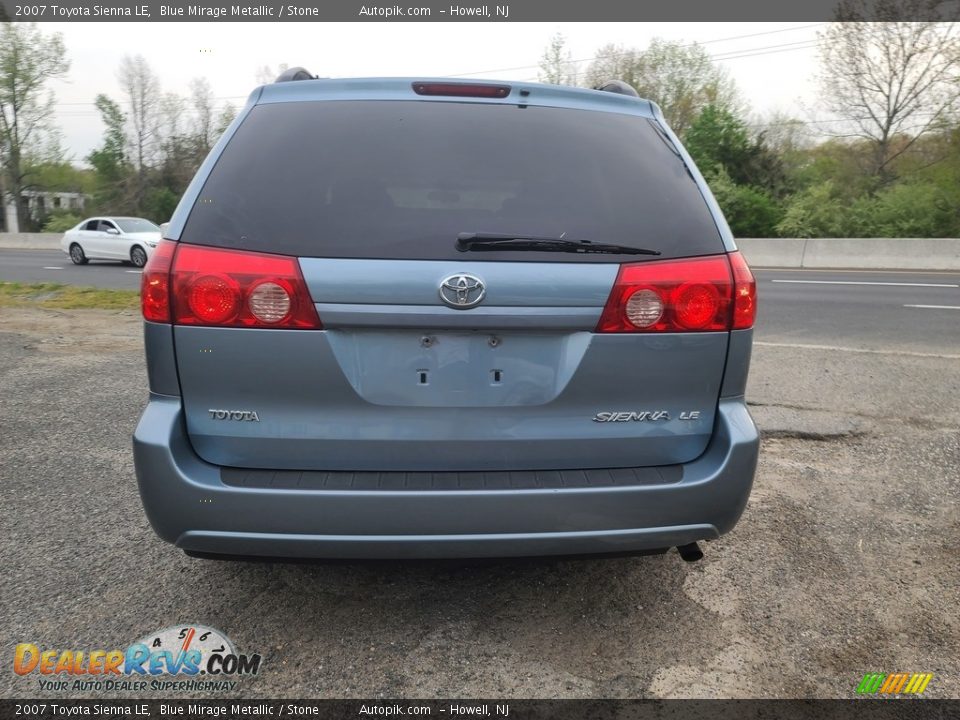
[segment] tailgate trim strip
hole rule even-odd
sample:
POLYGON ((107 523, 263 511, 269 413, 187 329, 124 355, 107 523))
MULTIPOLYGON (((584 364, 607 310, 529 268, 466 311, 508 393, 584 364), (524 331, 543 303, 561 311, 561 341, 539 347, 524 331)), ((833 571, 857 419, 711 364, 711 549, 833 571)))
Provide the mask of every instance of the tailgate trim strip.
POLYGON ((221 481, 228 486, 279 490, 356 491, 457 491, 570 488, 649 486, 679 483, 683 478, 683 465, 652 467, 560 470, 512 471, 422 472, 375 472, 272 470, 223 467, 220 471, 221 481))

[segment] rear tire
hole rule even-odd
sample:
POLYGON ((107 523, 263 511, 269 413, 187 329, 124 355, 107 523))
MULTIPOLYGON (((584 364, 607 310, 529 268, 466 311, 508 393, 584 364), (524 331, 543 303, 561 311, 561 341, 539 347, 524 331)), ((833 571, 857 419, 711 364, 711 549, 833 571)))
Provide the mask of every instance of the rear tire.
POLYGON ((147 261, 147 253, 139 246, 135 246, 131 249, 130 256, 130 260, 133 265, 138 268, 144 267, 147 261))
POLYGON ((72 243, 69 249, 69 254, 72 262, 77 265, 87 264, 89 260, 86 256, 81 246, 77 243, 72 243))

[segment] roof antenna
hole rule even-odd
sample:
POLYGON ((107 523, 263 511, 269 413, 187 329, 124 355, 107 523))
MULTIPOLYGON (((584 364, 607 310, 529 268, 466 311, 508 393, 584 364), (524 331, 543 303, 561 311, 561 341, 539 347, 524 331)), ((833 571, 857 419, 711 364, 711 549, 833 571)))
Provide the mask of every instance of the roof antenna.
POLYGON ((307 80, 317 79, 317 76, 310 74, 307 70, 302 67, 291 67, 281 73, 274 82, 278 83, 283 82, 307 80))

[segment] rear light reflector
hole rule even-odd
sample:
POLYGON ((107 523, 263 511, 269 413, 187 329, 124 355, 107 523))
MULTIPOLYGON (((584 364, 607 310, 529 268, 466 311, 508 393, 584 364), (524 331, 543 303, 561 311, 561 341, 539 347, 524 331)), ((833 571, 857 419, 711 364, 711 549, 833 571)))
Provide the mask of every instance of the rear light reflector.
POLYGON ((509 85, 493 84, 459 83, 434 83, 414 82, 412 86, 414 91, 419 95, 432 96, 456 96, 490 98, 506 98, 512 89, 509 85))
POLYGON ((754 325, 756 313, 756 283, 754 277, 741 253, 737 251, 729 255, 734 281, 734 296, 733 329, 745 329, 750 328, 754 325))
POLYGON ((141 302, 144 318, 149 321, 201 326, 300 329, 318 329, 322 327, 296 258, 285 256, 198 246, 162 240, 143 271, 141 291, 141 302))
POLYGON ((597 333, 662 333, 724 331, 752 326, 755 312, 755 286, 752 275, 739 252, 732 254, 627 264, 622 265, 597 327, 597 333))
POLYGON ((161 240, 153 252, 144 268, 141 278, 141 308, 144 319, 153 322, 167 323, 171 322, 170 300, 170 270, 177 243, 169 240, 161 240))

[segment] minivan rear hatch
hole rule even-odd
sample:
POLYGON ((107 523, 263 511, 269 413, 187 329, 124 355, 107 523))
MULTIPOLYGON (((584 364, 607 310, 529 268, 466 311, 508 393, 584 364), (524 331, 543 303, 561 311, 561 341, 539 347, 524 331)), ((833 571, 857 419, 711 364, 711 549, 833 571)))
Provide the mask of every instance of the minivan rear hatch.
POLYGON ((597 469, 676 465, 694 460, 710 440, 730 334, 726 330, 667 327, 664 331, 624 332, 598 327, 625 266, 674 275, 710 257, 726 263, 723 242, 703 195, 670 140, 638 100, 634 110, 611 111, 499 101, 367 99, 266 103, 252 108, 216 162, 182 231, 178 254, 195 247, 210 249, 210 271, 230 265, 229 254, 258 253, 294 257, 320 324, 316 329, 283 329, 234 323, 177 325, 174 335, 188 434, 201 458, 225 466, 282 470, 446 472, 597 469), (463 235, 553 238, 657 251, 657 256, 621 251, 585 252, 534 247, 458 248, 457 238, 463 235))

